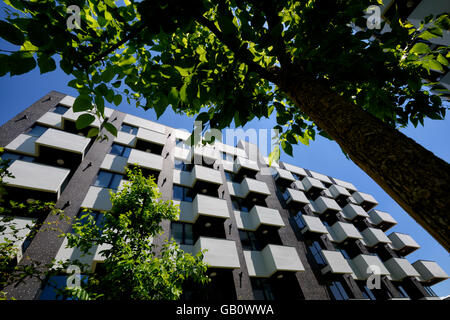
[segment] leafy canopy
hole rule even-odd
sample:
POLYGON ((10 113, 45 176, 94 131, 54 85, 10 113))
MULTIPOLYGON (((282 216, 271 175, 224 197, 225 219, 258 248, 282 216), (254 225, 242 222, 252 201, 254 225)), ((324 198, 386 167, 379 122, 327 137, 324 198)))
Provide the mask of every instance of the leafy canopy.
MULTIPOLYGON (((284 151, 292 155, 292 144, 309 142, 317 132, 328 138, 278 87, 284 70, 296 70, 328 84, 334 91, 392 126, 401 127, 411 123, 415 126, 426 118, 443 119, 446 110, 440 96, 448 93, 437 83, 434 71, 447 70, 449 54, 448 47, 431 45, 428 40, 441 36, 450 26, 448 15, 426 18, 418 28, 394 15, 386 32, 367 28, 364 12, 370 5, 380 5, 381 1, 359 0, 318 1, 270 0, 197 0, 186 2, 181 0, 107 1, 88 0, 52 1, 36 0, 32 1, 6 0, 12 8, 7 19, 0 24, 0 36, 19 48, 15 51, 0 55, 0 75, 14 75, 26 73, 38 66, 42 74, 54 70, 58 61, 62 70, 75 77, 67 84, 79 91, 73 110, 90 114, 78 118, 78 128, 86 128, 98 117, 104 120, 105 103, 121 104, 123 97, 145 109, 154 108, 159 118, 169 105, 177 112, 195 116, 205 124, 221 130, 233 122, 240 127, 255 118, 268 117, 276 110, 277 129, 281 131, 280 141, 284 151), (80 7, 80 29, 68 29, 66 23, 68 18, 67 7, 74 4, 80 7)), ((114 134, 116 129, 103 122, 102 126, 114 134)), ((92 128, 89 135, 94 136, 100 132, 92 128)))

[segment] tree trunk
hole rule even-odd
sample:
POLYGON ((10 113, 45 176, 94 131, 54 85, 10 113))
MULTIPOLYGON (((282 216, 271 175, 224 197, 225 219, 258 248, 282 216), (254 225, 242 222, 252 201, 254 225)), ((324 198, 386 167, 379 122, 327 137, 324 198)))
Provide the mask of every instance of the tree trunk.
POLYGON ((442 245, 446 250, 450 250, 449 214, 450 210, 450 165, 397 130, 389 126, 368 112, 341 97, 324 84, 309 77, 296 74, 289 70, 280 77, 277 84, 295 103, 298 108, 307 115, 322 129, 337 142, 353 161, 384 189, 389 195, 442 245))

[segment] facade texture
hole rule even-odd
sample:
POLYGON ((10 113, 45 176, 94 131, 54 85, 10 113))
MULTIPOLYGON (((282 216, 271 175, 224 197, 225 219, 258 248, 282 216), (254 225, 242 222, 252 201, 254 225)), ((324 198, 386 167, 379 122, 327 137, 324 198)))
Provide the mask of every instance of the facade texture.
MULTIPOLYGON (((436 299, 430 286, 449 277, 436 262, 421 260, 411 263, 404 257, 420 247, 410 235, 387 231, 397 223, 389 214, 377 209, 378 202, 370 195, 360 191, 350 183, 286 163, 273 163, 272 167, 253 144, 241 140, 234 147, 217 142, 213 146, 190 147, 184 142, 190 134, 164 125, 109 109, 105 111, 108 121, 118 129, 118 135, 102 141, 86 138, 87 130, 77 131, 74 124, 78 116, 70 109, 75 98, 56 92, 51 92, 0 128, 0 145, 7 151, 1 156, 13 160, 8 169, 14 177, 5 179, 10 197, 24 201, 31 198, 55 201, 58 208, 63 208, 67 217, 76 217, 82 209, 89 209, 96 218, 102 211, 110 209, 109 191, 119 189, 124 180, 126 167, 139 166, 145 174, 154 176, 165 200, 171 199, 180 206, 180 221, 163 223, 164 235, 154 240, 158 245, 167 237, 175 238, 185 251, 194 253, 207 248, 205 259, 209 265, 208 274, 213 281, 207 286, 186 285, 183 298, 208 300, 335 299, 436 299)), ((25 245, 18 243, 22 252, 17 257, 17 263, 27 263, 24 255, 45 264, 55 260, 78 259, 90 264, 94 271, 102 263, 101 248, 96 248, 91 255, 83 256, 76 250, 66 248, 66 240, 58 236, 58 231, 40 232, 25 245)), ((10 296, 19 299, 52 299, 52 292, 38 280, 30 280, 18 286, 5 289, 10 296)), ((32 224, 37 220, 53 222, 56 216, 41 217, 14 217, 17 224, 32 224)), ((66 233, 71 229, 67 223, 59 227, 66 233)))

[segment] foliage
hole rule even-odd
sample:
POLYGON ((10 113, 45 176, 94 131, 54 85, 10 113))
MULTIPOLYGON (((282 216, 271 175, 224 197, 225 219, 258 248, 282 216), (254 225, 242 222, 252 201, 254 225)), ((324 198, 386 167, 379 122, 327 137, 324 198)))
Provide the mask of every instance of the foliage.
POLYGON ((78 298, 117 299, 145 300, 166 299, 178 299, 182 292, 182 285, 186 280, 191 279, 200 283, 206 283, 210 280, 206 275, 206 264, 202 261, 203 253, 199 252, 196 256, 184 252, 174 241, 167 241, 158 252, 151 240, 162 232, 161 221, 166 220, 172 221, 178 219, 179 209, 169 201, 163 201, 153 178, 145 178, 139 169, 128 170, 129 181, 121 189, 111 195, 112 209, 104 214, 99 224, 88 211, 81 215, 73 224, 73 232, 65 235, 68 239, 68 247, 80 249, 84 254, 92 253, 93 248, 99 247, 104 248, 101 253, 105 260, 101 265, 102 272, 90 273, 86 266, 79 264, 85 273, 89 275, 87 283, 80 288, 67 288, 63 294, 78 298))
MULTIPOLYGON (((38 65, 42 74, 56 69, 56 60, 65 72, 75 77, 68 84, 79 91, 73 110, 88 113, 77 120, 77 128, 87 127, 99 116, 103 127, 115 134, 116 130, 104 121, 105 101, 119 105, 124 96, 128 102, 134 101, 137 107, 154 108, 158 117, 170 106, 177 112, 194 115, 205 124, 220 130, 233 122, 240 127, 255 118, 268 117, 276 110, 277 128, 283 130, 279 140, 285 153, 292 154, 292 144, 314 141, 316 132, 328 138, 332 138, 313 123, 278 87, 283 70, 296 70, 328 84, 334 91, 392 126, 401 127, 411 122, 415 126, 426 118, 443 119, 446 110, 440 97, 444 93, 429 71, 448 69, 449 49, 442 46, 432 47, 428 40, 441 36, 444 30, 449 30, 449 15, 425 18, 419 29, 395 16, 390 21, 390 31, 380 34, 379 30, 367 28, 364 12, 370 5, 379 5, 382 1, 323 1, 313 0, 307 1, 281 0, 273 1, 197 0, 187 3, 179 0, 160 1, 154 0, 117 2, 113 0, 39 1, 7 0, 10 6, 9 17, 0 24, 0 36, 21 49, 0 56, 0 75, 15 75, 29 72, 38 65), (81 29, 67 29, 67 7, 74 4, 81 8, 81 29)), ((95 129, 89 135, 100 133, 95 129)))

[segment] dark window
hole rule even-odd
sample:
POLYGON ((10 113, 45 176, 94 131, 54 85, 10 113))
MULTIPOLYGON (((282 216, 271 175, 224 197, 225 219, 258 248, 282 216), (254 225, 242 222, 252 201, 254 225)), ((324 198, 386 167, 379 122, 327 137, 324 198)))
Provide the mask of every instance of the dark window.
POLYGON ((396 287, 402 296, 402 297, 409 298, 409 296, 405 290, 401 285, 396 285, 396 287))
POLYGON ((190 148, 189 145, 186 144, 185 141, 179 138, 177 138, 176 141, 176 147, 178 147, 184 149, 188 149, 190 148))
POLYGON ((239 234, 242 245, 243 250, 249 250, 254 251, 261 250, 261 246, 259 244, 257 240, 256 234, 254 232, 243 230, 239 230, 239 234))
POLYGON ((171 222, 171 237, 179 244, 189 245, 193 245, 194 244, 193 237, 192 224, 177 222, 171 222))
POLYGON ((296 174, 291 172, 291 173, 296 180, 302 180, 300 176, 296 174))
POLYGON ((225 171, 226 180, 230 182, 239 182, 235 180, 237 179, 237 178, 235 174, 227 171, 225 171))
POLYGON ((173 188, 173 200, 175 200, 191 202, 193 201, 193 199, 191 195, 192 194, 192 190, 189 188, 184 187, 176 185, 174 185, 173 188))
POLYGON ((363 287, 362 285, 362 290, 361 290, 364 297, 369 299, 372 300, 376 300, 376 298, 370 289, 365 285, 363 287))
POLYGON ((123 175, 119 174, 117 174, 105 171, 99 171, 97 178, 94 184, 94 186, 112 189, 117 189, 120 183, 123 178, 123 175))
POLYGON ((113 143, 111 147, 111 149, 109 153, 112 154, 125 157, 129 157, 131 150, 131 148, 114 143, 113 143))
POLYGON ((122 132, 125 132, 131 134, 136 135, 138 131, 138 128, 130 125, 124 124, 122 124, 121 129, 122 132))
POLYGON ((340 245, 338 244, 334 244, 334 248, 335 247, 337 251, 340 251, 342 255, 343 255, 345 259, 350 259, 350 257, 346 250, 340 245))
POLYGON ((274 296, 272 290, 269 280, 270 279, 262 278, 251 278, 251 283, 255 300, 274 300, 274 296))
POLYGON ((26 133, 29 135, 36 137, 40 137, 41 135, 45 133, 48 128, 39 125, 35 125, 26 133))
POLYGON ((35 158, 31 156, 27 156, 23 155, 15 154, 7 152, 6 152, 2 154, 1 154, 0 158, 4 160, 4 161, 9 160, 10 160, 10 164, 11 163, 16 160, 20 160, 30 162, 34 162, 35 158))
POLYGON ((317 241, 313 241, 309 247, 309 248, 314 258, 318 265, 325 265, 326 263, 326 262, 322 254, 321 249, 322 249, 319 242, 317 241))
POLYGON ((178 159, 175 159, 174 164, 174 168, 183 171, 191 171, 192 167, 193 167, 192 164, 187 164, 183 161, 178 159))
MULTIPOLYGON (((81 225, 86 225, 91 217, 93 218, 93 222, 99 227, 103 226, 104 219, 104 215, 101 213, 97 211, 90 211, 80 210, 77 215, 77 219, 81 219, 80 220, 81 225)), ((72 228, 72 232, 73 234, 73 230, 72 228)))
POLYGON ((242 199, 240 198, 231 197, 232 202, 233 210, 236 210, 245 212, 249 212, 249 210, 248 206, 244 204, 242 199))
POLYGON ((344 287, 340 281, 333 281, 328 287, 333 296, 334 299, 337 300, 347 300, 350 298, 349 297, 344 287))
POLYGON ((294 218, 294 219, 296 222, 299 228, 302 229, 307 226, 306 225, 306 224, 301 213, 297 214, 294 218))
POLYGON ((69 108, 61 105, 57 105, 52 111, 54 113, 61 114, 61 115, 65 113, 69 108))
POLYGON ((429 296, 437 297, 437 294, 433 291, 431 287, 427 286, 424 286, 424 289, 431 295, 429 296))
MULTIPOLYGON (((68 276, 66 275, 59 276, 53 276, 49 277, 41 294, 39 298, 41 300, 61 300, 65 299, 61 296, 60 292, 66 288, 67 284, 68 276)), ((82 283, 87 283, 88 276, 84 275, 80 275, 80 279, 82 283)), ((67 300, 72 300, 71 298, 67 300)))

